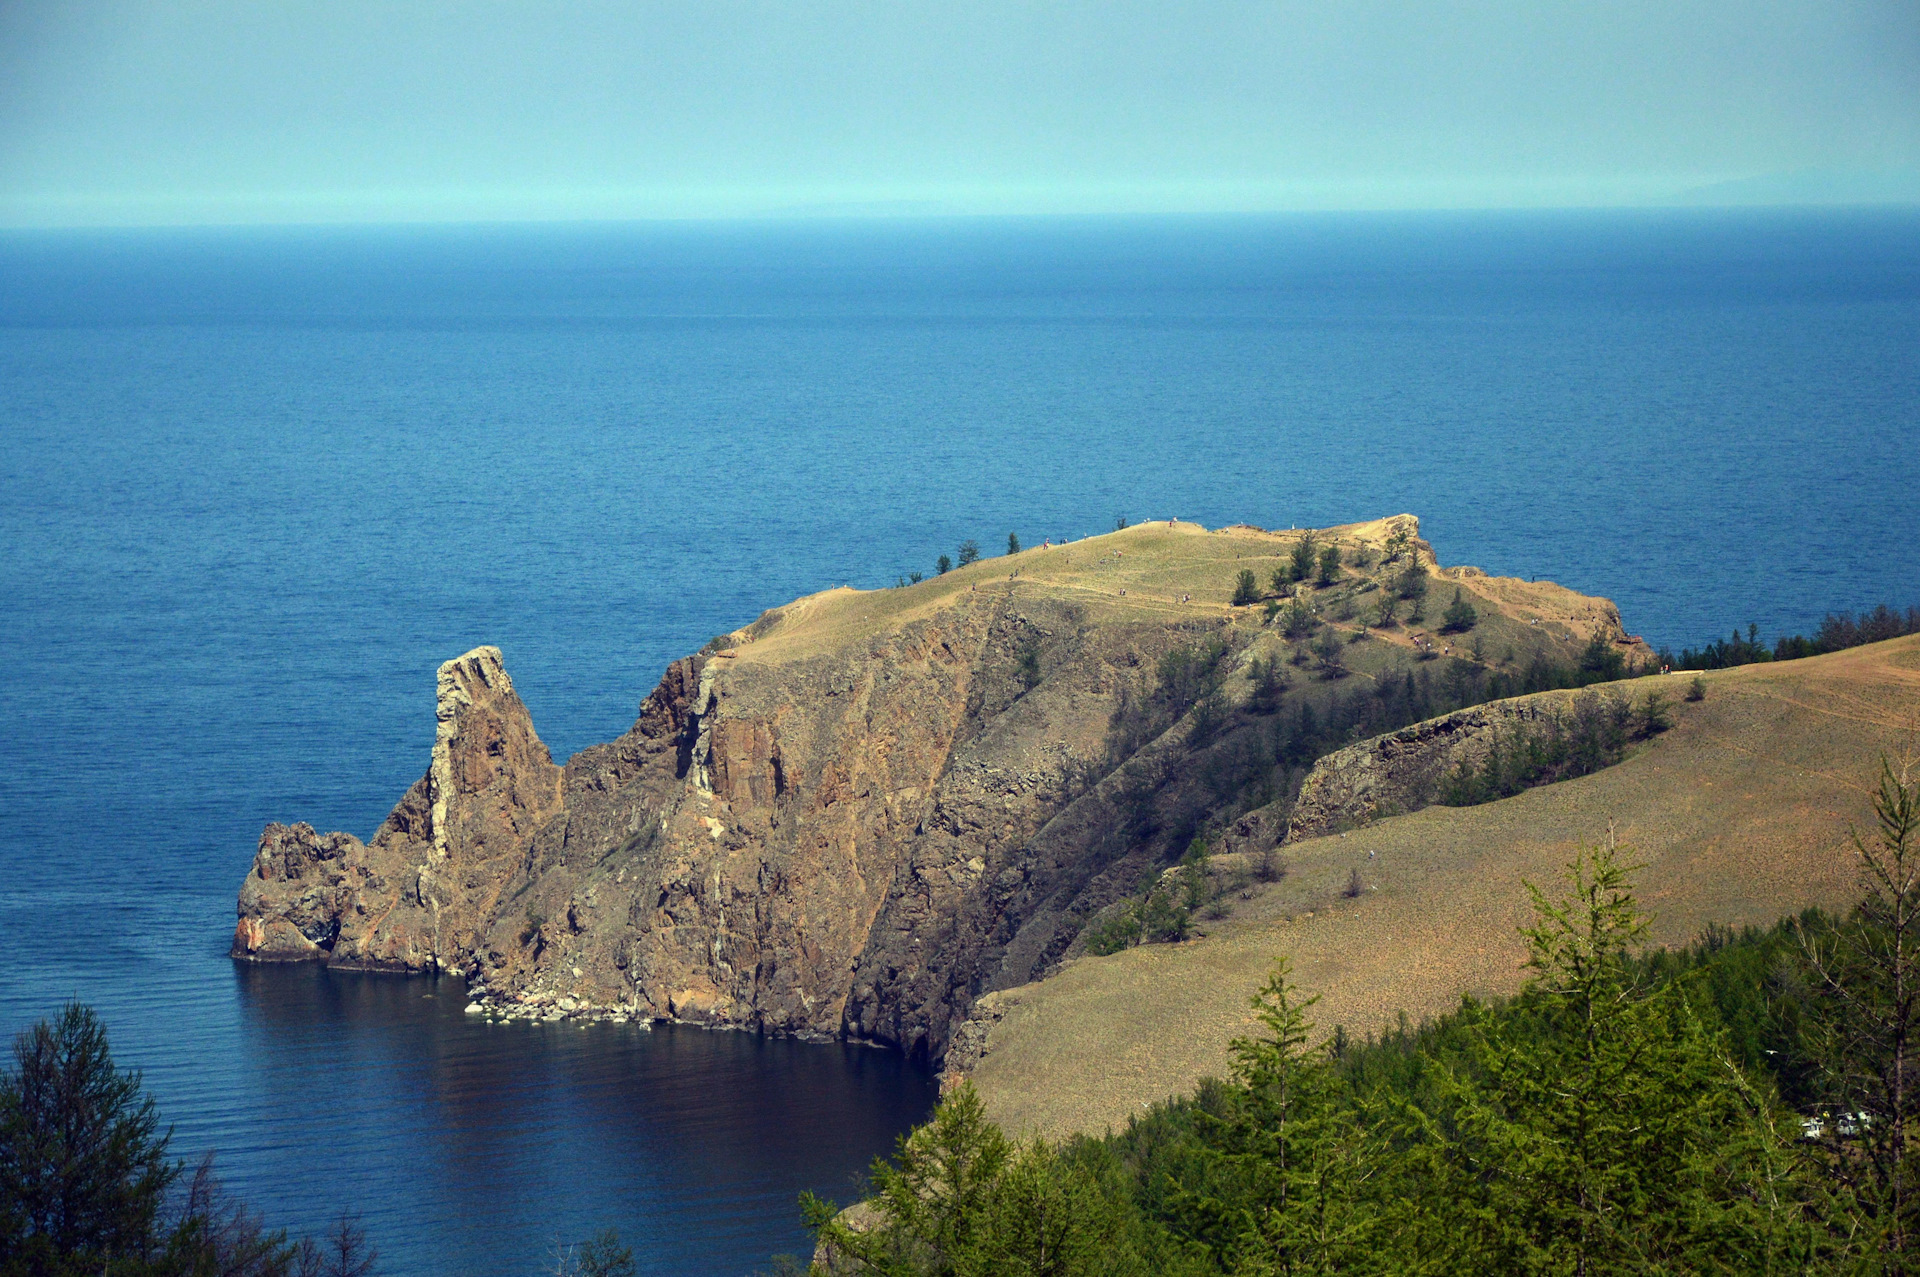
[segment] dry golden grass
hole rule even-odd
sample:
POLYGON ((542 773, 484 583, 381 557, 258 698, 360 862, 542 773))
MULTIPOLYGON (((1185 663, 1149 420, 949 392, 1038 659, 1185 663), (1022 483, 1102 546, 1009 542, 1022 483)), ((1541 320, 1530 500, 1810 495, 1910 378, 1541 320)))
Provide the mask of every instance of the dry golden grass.
MULTIPOLYGON (((1123 1124, 1129 1114, 1227 1069, 1229 1040, 1249 1030, 1248 1000, 1279 956, 1290 957, 1297 981, 1322 997, 1313 1018, 1360 1035, 1379 1030, 1402 1011, 1415 1019, 1446 1009, 1464 993, 1500 994, 1519 985, 1524 951, 1515 928, 1529 916, 1523 882, 1552 883, 1578 845, 1603 840, 1610 820, 1641 863, 1640 899, 1655 914, 1654 943, 1685 943, 1708 923, 1763 924, 1808 906, 1843 907, 1854 894, 1855 871, 1847 826, 1870 824, 1867 794, 1881 755, 1913 748, 1920 719, 1920 637, 1810 659, 1709 673, 1705 701, 1680 707, 1675 729, 1616 768, 1476 808, 1434 808, 1286 849, 1291 871, 1193 942, 1079 960, 1044 982, 995 995, 1008 1007, 973 1078, 994 1118, 1012 1130, 1056 1136, 1123 1124), (1340 894, 1356 866, 1369 889, 1353 900, 1340 894)), ((1691 674, 1634 682, 1634 696, 1658 688, 1678 702, 1691 674)))
MULTIPOLYGON (((771 663, 802 659, 845 647, 943 610, 1037 591, 1083 605, 1092 622, 1173 621, 1250 614, 1229 605, 1240 569, 1252 569, 1262 587, 1306 530, 1269 531, 1241 524, 1212 531, 1193 523, 1162 520, 1051 547, 1031 547, 1014 556, 997 555, 903 588, 862 591, 843 586, 802 598, 779 609, 779 618, 751 643, 737 630, 736 660, 771 663)), ((1559 637, 1586 638, 1607 604, 1550 583, 1486 577, 1469 568, 1436 569, 1435 616, 1453 588, 1462 588, 1503 613, 1503 625, 1541 624, 1559 637)), ((1380 551, 1392 528, 1385 519, 1317 531, 1318 543, 1380 551)), ((1409 647, 1411 629, 1379 634, 1381 642, 1409 647)))

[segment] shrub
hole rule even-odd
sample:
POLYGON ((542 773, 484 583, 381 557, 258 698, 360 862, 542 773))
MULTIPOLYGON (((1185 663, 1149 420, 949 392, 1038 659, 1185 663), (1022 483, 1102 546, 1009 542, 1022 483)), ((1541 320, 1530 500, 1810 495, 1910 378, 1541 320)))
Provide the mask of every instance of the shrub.
POLYGON ((1355 867, 1350 870, 1347 883, 1343 891, 1343 895, 1348 898, 1356 898, 1364 894, 1366 887, 1359 869, 1355 867))
POLYGON ((1247 706, 1256 713, 1267 714, 1278 710, 1285 692, 1290 688, 1288 675, 1276 657, 1254 660, 1250 665, 1249 678, 1254 686, 1247 706))
POLYGON ((1184 907, 1191 911, 1200 909, 1210 899, 1209 884, 1210 855, 1207 841, 1203 838, 1195 838, 1182 857, 1177 877, 1184 907))
POLYGON ((1685 695, 1685 699, 1690 702, 1699 702, 1705 700, 1706 690, 1706 684, 1702 677, 1696 676, 1691 682, 1685 695))
POLYGON ((1313 646, 1321 670, 1328 678, 1338 678, 1347 672, 1342 659, 1344 646, 1337 632, 1330 626, 1321 631, 1313 646))
POLYGON ((1443 632, 1462 632, 1472 629, 1478 620, 1477 611, 1466 598, 1464 591, 1456 590, 1453 599, 1443 613, 1443 632))
POLYGON ((1268 599, 1265 604, 1263 612, 1264 623, 1272 624, 1281 609, 1281 603, 1276 599, 1268 599))
POLYGON ((1286 875, 1286 864, 1276 849, 1268 848, 1255 857, 1253 861, 1253 872, 1257 880, 1263 883, 1277 882, 1286 875))
POLYGON ((1040 666, 1038 643, 1031 640, 1021 646, 1018 653, 1018 671, 1024 690, 1031 690, 1039 684, 1042 678, 1040 666))
POLYGON ((1173 649, 1162 656, 1156 668, 1157 680, 1155 698, 1164 708, 1170 720, 1179 718, 1187 709, 1216 690, 1221 678, 1220 666, 1229 649, 1225 641, 1215 634, 1192 646, 1173 649))
POLYGON ((1339 577, 1341 561, 1340 552, 1336 546, 1328 545, 1319 554, 1316 581, 1320 586, 1332 585, 1339 577))
POLYGON ((1243 569, 1238 572, 1235 590, 1231 601, 1233 606, 1247 606, 1259 600, 1259 592, 1255 574, 1251 569, 1243 569))
POLYGON ((1123 514, 1116 517, 1115 526, 1116 531, 1124 530, 1129 526, 1127 517, 1123 514))
POLYGON ((909 573, 908 577, 909 583, 914 584, 921 583, 924 579, 923 574, 917 571, 909 573))
POLYGON ((1165 887, 1155 887, 1148 895, 1140 911, 1140 924, 1145 939, 1151 942, 1176 943, 1186 939, 1190 930, 1190 912, 1165 887))
POLYGON ((1139 943, 1142 937, 1142 928, 1136 902, 1129 900, 1111 915, 1087 928, 1085 949, 1088 954, 1095 956, 1108 956, 1139 943))
POLYGON ((1217 691, 1212 691, 1198 701, 1194 709, 1187 736, 1188 745, 1198 748, 1209 743, 1227 723, 1229 716, 1228 706, 1217 691))
POLYGON ((1017 534, 1009 533, 1007 540, 1007 553, 1009 556, 1018 554, 1021 550, 1021 545, 1017 534))
POLYGON ((979 545, 972 538, 962 542, 958 548, 958 564, 963 567, 979 561, 980 556, 979 545))
POLYGON ((952 561, 949 556, 943 554, 939 556, 936 567, 938 575, 944 575, 952 569, 952 561))

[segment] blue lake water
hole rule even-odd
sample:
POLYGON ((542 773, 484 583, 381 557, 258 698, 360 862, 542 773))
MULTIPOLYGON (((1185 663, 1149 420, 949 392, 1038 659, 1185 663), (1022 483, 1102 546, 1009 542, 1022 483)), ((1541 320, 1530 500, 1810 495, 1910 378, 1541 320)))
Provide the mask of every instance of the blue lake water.
POLYGON ((885 586, 972 536, 984 546, 1107 530, 1118 516, 1315 526, 1412 511, 1446 562, 1548 578, 1619 601, 1631 629, 1677 648, 1753 621, 1765 635, 1810 628, 1831 608, 1920 602, 1920 213, 1845 212, 1489 215, 0 235, 0 1032, 79 997, 102 1008, 124 1061, 143 1067, 187 1155, 217 1147, 230 1182, 278 1223, 313 1230, 344 1205, 360 1210, 395 1274, 530 1273, 553 1242, 617 1226, 652 1274, 737 1273, 802 1244, 792 1200, 805 1187, 844 1197, 852 1174, 931 1104, 931 1079, 884 1053, 691 1031, 473 1025, 454 982, 233 968, 225 958, 235 892, 264 821, 302 819, 367 835, 427 763, 436 664, 480 642, 497 643, 556 758, 623 731, 666 662, 790 597, 833 585, 885 586))

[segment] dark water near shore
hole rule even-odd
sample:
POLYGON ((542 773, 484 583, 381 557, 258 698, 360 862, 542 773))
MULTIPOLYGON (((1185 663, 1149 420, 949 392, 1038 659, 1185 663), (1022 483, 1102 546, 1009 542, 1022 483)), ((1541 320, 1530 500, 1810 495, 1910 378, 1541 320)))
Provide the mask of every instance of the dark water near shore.
POLYGON ((623 731, 667 660, 793 596, 836 584, 883 586, 971 536, 985 545, 1104 531, 1117 515, 1313 526, 1411 510, 1445 561, 1549 578, 1618 600, 1632 629, 1678 647, 1754 621, 1765 635, 1811 628, 1829 608, 1920 601, 1920 525, 1911 473, 1920 450, 1920 215, 1832 212, 1310 218, 1140 222, 0 235, 0 1032, 78 995, 103 1009, 123 1059, 145 1068, 186 1154, 217 1147, 231 1182, 279 1223, 312 1230, 343 1204, 360 1209, 395 1273, 531 1273, 550 1242, 617 1225, 652 1273, 736 1273, 800 1244, 792 1198, 804 1186, 833 1192, 931 1103, 930 1079, 885 1053, 702 1032, 472 1024, 455 982, 235 969, 224 959, 234 894, 264 820, 298 818, 367 835, 427 762, 435 664, 482 641, 497 643, 556 758, 623 731))

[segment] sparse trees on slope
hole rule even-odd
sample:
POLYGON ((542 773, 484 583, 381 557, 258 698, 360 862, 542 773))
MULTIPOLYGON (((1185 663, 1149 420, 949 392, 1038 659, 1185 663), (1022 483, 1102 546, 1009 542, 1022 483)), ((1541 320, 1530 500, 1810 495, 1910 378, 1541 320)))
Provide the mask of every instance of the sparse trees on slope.
POLYGON ((963 567, 978 561, 980 557, 980 550, 978 544, 972 538, 962 542, 958 548, 958 564, 963 567))

